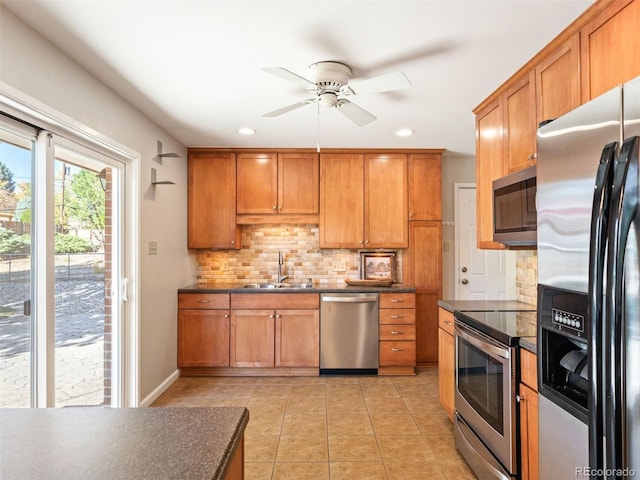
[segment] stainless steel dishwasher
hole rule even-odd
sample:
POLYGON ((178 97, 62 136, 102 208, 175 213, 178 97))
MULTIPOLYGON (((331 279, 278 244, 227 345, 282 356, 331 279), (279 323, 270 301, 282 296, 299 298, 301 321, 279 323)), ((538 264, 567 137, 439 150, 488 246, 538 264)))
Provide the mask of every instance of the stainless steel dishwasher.
POLYGON ((377 374, 379 361, 378 293, 327 293, 321 295, 320 326, 320 374, 377 374))

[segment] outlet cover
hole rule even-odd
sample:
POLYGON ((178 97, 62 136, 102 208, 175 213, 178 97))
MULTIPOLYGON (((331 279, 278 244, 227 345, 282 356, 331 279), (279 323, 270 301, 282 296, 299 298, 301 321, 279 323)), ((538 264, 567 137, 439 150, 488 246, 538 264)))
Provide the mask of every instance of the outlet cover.
POLYGON ((157 255, 158 251, 158 242, 156 241, 149 241, 148 244, 148 255, 157 255))

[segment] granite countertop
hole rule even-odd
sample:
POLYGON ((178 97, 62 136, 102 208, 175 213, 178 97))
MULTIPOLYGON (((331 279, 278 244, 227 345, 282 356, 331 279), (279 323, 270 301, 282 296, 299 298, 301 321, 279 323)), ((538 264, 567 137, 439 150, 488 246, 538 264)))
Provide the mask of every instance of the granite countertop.
POLYGON ((356 293, 362 292, 389 293, 415 293, 415 288, 404 284, 395 284, 389 287, 349 286, 345 284, 315 284, 310 288, 244 288, 244 285, 253 282, 242 282, 244 283, 226 284, 196 284, 179 288, 177 293, 289 293, 347 293, 351 292, 356 293))
POLYGON ((93 407, 73 407, 69 408, 25 409, 0 409, 0 449, 2 460, 0 464, 0 478, 15 479, 110 479, 223 479, 249 420, 248 409, 241 407, 199 408, 132 408, 124 409, 93 407))

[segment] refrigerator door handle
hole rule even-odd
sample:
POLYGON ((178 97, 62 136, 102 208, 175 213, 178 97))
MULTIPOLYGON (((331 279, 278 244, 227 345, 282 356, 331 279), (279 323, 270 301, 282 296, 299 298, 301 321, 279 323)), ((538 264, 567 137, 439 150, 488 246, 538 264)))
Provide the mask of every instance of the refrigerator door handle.
POLYGON ((604 394, 603 389, 602 348, 602 329, 604 288, 603 281, 604 276, 608 213, 611 189, 613 181, 613 166, 615 162, 618 143, 613 142, 606 145, 602 151, 597 171, 593 201, 590 231, 589 266, 589 284, 588 288, 589 310, 591 329, 589 348, 589 379, 590 383, 589 398, 589 465, 592 471, 600 472, 604 468, 603 439, 604 412, 603 408, 604 394))
POLYGON ((627 240, 631 225, 636 214, 638 205, 638 152, 640 137, 635 136, 625 140, 614 166, 614 180, 610 203, 610 215, 608 229, 608 250, 607 257, 606 300, 605 357, 607 377, 606 387, 606 409, 608 421, 606 428, 606 469, 624 469, 624 428, 623 379, 625 374, 623 364, 623 316, 624 294, 624 259, 627 240))

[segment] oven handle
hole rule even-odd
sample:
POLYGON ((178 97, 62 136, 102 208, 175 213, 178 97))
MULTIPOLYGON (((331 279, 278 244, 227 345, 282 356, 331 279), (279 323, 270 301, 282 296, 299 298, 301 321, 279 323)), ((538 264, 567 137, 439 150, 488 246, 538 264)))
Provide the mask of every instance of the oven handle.
POLYGON ((505 359, 510 359, 511 355, 509 349, 487 337, 482 336, 478 333, 464 325, 457 322, 455 324, 455 334, 483 351, 505 359))

